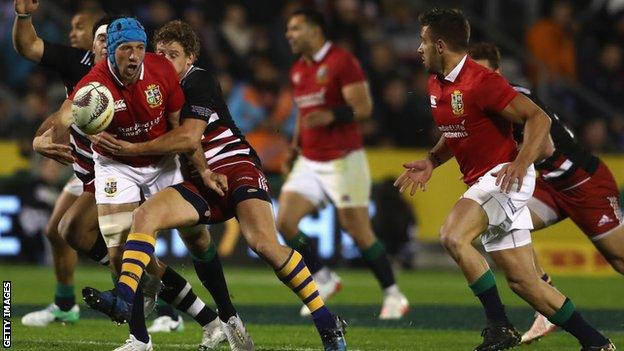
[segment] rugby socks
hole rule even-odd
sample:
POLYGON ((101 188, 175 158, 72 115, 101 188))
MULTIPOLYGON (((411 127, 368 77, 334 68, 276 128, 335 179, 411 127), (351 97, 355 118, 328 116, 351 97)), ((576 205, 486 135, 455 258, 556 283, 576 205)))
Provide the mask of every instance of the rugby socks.
POLYGON ((505 310, 499 295, 496 285, 495 277, 491 270, 487 270, 483 275, 474 282, 469 285, 474 294, 479 298, 484 308, 487 320, 489 325, 511 325, 506 315, 505 310))
POLYGON ((70 310, 75 304, 74 285, 68 285, 57 283, 55 293, 54 299, 54 303, 60 308, 60 310, 65 312, 70 310))
POLYGON ((556 311, 554 315, 548 318, 552 323, 559 326, 577 338, 583 347, 596 346, 602 346, 608 344, 609 342, 602 334, 586 322, 581 315, 577 312, 574 303, 567 297, 560 309, 556 311))
POLYGON ((132 304, 135 297, 135 293, 142 275, 151 258, 151 256, 154 252, 155 238, 151 235, 139 233, 132 233, 128 235, 124 250, 122 261, 121 273, 117 284, 116 289, 120 296, 127 302, 132 304))
POLYGON ((144 304, 143 293, 142 288, 138 288, 135 294, 134 303, 132 307, 131 318, 129 322, 130 332, 136 339, 146 344, 149 340, 148 330, 146 329, 144 312, 144 304))
POLYGON ((89 258, 103 266, 108 266, 109 262, 108 249, 102 235, 98 232, 97 238, 95 242, 88 252, 85 253, 89 258))
POLYGON ((391 264, 387 257, 383 244, 379 241, 375 241, 371 246, 366 249, 362 250, 362 255, 367 264, 374 274, 380 285, 385 290, 391 287, 395 286, 395 279, 391 264))
POLYGON ((324 303, 318 292, 316 284, 311 275, 300 253, 293 249, 290 255, 282 267, 276 269, 276 274, 280 280, 299 296, 299 297, 312 313, 313 320, 318 331, 336 328, 336 323, 331 313, 324 303))
POLYGON ((191 254, 196 273, 203 285, 211 294, 216 304, 219 317, 223 322, 227 322, 229 318, 236 315, 237 313, 231 301, 226 281, 225 280, 222 266, 217 253, 217 249, 213 241, 211 242, 207 250, 199 256, 196 256, 191 254))
POLYGON ((199 325, 204 326, 217 318, 217 314, 208 307, 194 292, 189 282, 179 274, 171 268, 167 267, 161 279, 165 287, 158 296, 163 300, 179 310, 188 313, 199 325))
POLYGON ((176 321, 180 320, 179 319, 179 314, 174 310, 172 306, 163 300, 159 297, 157 300, 156 307, 156 313, 157 317, 168 316, 173 320, 176 321))
POLYGON ((305 234, 303 232, 299 231, 295 237, 287 241, 288 246, 298 251, 302 256, 311 274, 315 274, 319 271, 325 267, 318 253, 318 251, 312 240, 305 234))

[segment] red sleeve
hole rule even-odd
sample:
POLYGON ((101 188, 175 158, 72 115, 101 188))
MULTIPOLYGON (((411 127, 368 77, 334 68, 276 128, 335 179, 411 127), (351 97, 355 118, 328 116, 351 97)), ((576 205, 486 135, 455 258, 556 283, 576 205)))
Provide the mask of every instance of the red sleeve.
POLYGON ((168 87, 166 107, 166 113, 180 111, 185 101, 185 98, 180 84, 178 78, 176 71, 171 62, 164 58, 163 59, 163 68, 168 87))
POLYGON ((91 82, 96 81, 106 86, 107 85, 107 81, 100 72, 99 65, 97 65, 90 70, 76 85, 71 93, 67 98, 68 99, 73 101, 75 95, 78 90, 86 85, 91 82))
POLYGON ((360 82, 366 80, 366 78, 358 60, 350 53, 345 53, 340 59, 337 69, 337 76, 340 87, 343 87, 352 83, 360 82))
POLYGON ((476 96, 477 104, 484 110, 495 112, 501 112, 518 94, 505 79, 500 74, 493 72, 487 72, 476 86, 476 96))

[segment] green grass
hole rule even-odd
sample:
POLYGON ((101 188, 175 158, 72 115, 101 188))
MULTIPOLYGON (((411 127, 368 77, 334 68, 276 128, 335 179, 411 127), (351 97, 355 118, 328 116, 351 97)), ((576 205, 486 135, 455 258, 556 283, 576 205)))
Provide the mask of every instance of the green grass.
MULTIPOLYGON (((343 291, 328 302, 331 308, 350 322, 347 338, 350 350, 469 350, 480 342, 479 332, 483 325, 483 314, 477 300, 472 296, 461 275, 456 272, 404 272, 398 274, 399 283, 412 304, 411 313, 399 322, 383 322, 376 319, 382 296, 372 276, 367 271, 339 270, 344 286, 343 291)), ((122 343, 127 336, 127 326, 117 326, 82 305, 82 319, 75 325, 55 325, 45 328, 31 328, 22 326, 18 320, 24 313, 51 303, 54 286, 54 276, 51 268, 43 267, 0 265, 1 279, 12 281, 13 350, 111 350, 122 343)), ((268 268, 226 268, 226 274, 233 300, 247 325, 259 350, 319 350, 319 341, 311 322, 298 316, 299 303, 292 293, 283 287, 268 268)), ((555 284, 573 299, 586 318, 603 330, 619 345, 624 345, 624 311, 620 302, 624 292, 624 280, 618 277, 600 278, 555 277, 555 284)), ((200 338, 200 329, 190 318, 186 319, 186 330, 182 333, 153 335, 156 350, 194 350, 200 338)), ((511 318, 520 329, 526 328, 531 321, 531 310, 505 286, 502 277, 498 277, 500 291, 511 318)), ((81 266, 76 273, 77 294, 84 285, 110 289, 112 285, 108 272, 99 267, 81 266)), ((521 349, 526 351, 549 350, 578 350, 576 340, 565 333, 559 332, 533 345, 521 349)), ((212 305, 211 300, 196 278, 191 267, 182 265, 174 267, 190 280, 198 294, 212 305)))

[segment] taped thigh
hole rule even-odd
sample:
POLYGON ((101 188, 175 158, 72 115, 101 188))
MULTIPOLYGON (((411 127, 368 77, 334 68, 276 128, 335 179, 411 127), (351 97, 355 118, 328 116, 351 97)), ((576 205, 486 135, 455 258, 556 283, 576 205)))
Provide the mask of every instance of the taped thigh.
POLYGON ((120 212, 98 217, 99 227, 106 243, 107 247, 115 247, 123 245, 124 234, 125 236, 131 227, 133 218, 133 212, 120 212))

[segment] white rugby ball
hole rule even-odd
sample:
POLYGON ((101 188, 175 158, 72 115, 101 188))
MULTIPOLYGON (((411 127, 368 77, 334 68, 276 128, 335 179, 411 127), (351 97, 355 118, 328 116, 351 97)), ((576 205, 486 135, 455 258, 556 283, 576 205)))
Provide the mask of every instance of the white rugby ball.
POLYGON ((91 135, 99 133, 105 130, 113 119, 114 111, 114 103, 112 94, 108 88, 99 82, 93 81, 80 88, 75 94, 72 105, 72 111, 73 121, 76 126, 85 133, 91 135))

